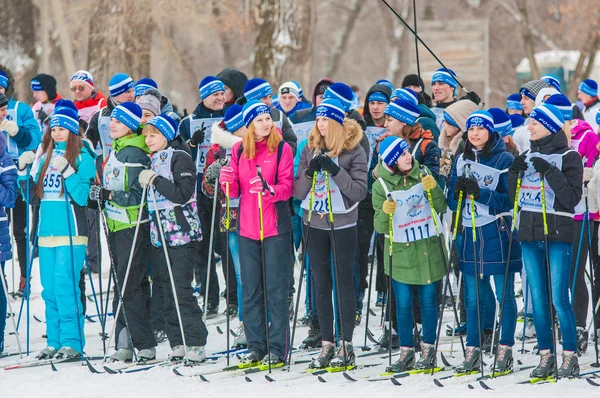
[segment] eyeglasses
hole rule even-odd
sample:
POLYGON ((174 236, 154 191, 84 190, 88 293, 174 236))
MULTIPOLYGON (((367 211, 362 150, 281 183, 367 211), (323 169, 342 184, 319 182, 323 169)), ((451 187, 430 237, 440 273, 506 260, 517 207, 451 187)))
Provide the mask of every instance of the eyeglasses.
POLYGON ((75 93, 76 91, 83 92, 85 90, 85 86, 81 85, 79 86, 74 86, 70 88, 71 92, 75 93))

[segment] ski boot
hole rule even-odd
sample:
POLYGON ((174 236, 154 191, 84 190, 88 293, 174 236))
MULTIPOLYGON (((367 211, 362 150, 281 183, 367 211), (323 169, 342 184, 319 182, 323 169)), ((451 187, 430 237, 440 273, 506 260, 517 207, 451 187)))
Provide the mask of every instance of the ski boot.
POLYGON ((260 363, 260 362, 263 357, 258 351, 252 350, 246 354, 241 356, 240 360, 244 363, 260 363))
POLYGON ((498 351, 495 368, 492 369, 495 374, 505 374, 511 372, 513 368, 513 362, 512 349, 510 346, 502 345, 498 345, 498 351))
POLYGON ((115 351, 115 353, 109 358, 110 362, 123 362, 128 363, 132 362, 133 356, 133 351, 129 349, 125 348, 120 348, 115 351))
POLYGON ((431 369, 436 367, 436 357, 434 354, 435 348, 434 344, 430 344, 422 342, 420 346, 421 346, 421 355, 418 361, 415 363, 414 368, 420 370, 431 369))
POLYGON ((554 354, 548 349, 544 349, 539 351, 540 358, 540 362, 538 366, 531 372, 530 377, 535 378, 545 378, 554 375, 554 366, 556 359, 554 354))
POLYGON ((558 376, 562 378, 563 377, 569 377, 569 378, 578 376, 580 372, 580 368, 578 362, 578 357, 574 351, 563 351, 562 355, 563 361, 561 365, 558 369, 558 376))
POLYGON ((451 326, 450 328, 450 325, 447 325, 446 332, 446 336, 453 336, 453 332, 454 333, 455 336, 462 335, 466 335, 466 322, 461 322, 458 327, 454 327, 454 332, 451 326))
POLYGON ((203 362, 206 360, 206 352, 204 346, 189 346, 187 353, 184 357, 184 361, 188 364, 195 364, 203 362))
POLYGON ((361 313, 357 311, 355 317, 355 326, 359 326, 361 322, 361 313))
POLYGON ((51 346, 48 346, 42 350, 36 357, 37 359, 42 360, 49 359, 53 358, 57 351, 57 349, 51 346))
MULTIPOLYGON (((588 344, 588 331, 583 327, 579 327, 578 325, 577 330, 577 354, 580 356, 584 354, 587 350, 588 344)), ((559 373, 560 375, 560 370, 559 373)))
POLYGON ((462 373, 469 373, 478 371, 480 368, 481 355, 481 351, 479 347, 472 347, 467 346, 466 349, 466 355, 464 361, 460 365, 455 368, 455 373, 459 374, 462 373))
POLYGON ((56 360, 57 359, 66 359, 77 358, 81 357, 81 354, 76 350, 72 348, 66 346, 59 349, 55 355, 56 360))
POLYGON ((310 326, 309 332, 308 333, 308 337, 304 339, 300 347, 302 349, 308 349, 321 347, 321 339, 320 328, 318 322, 313 321, 310 326))
POLYGON ((153 360, 157 359, 156 358, 156 349, 155 347, 151 347, 151 348, 139 350, 137 356, 138 363, 139 362, 145 362, 153 360))
POLYGON ((20 277, 19 285, 18 290, 15 294, 16 297, 23 297, 27 286, 28 285, 26 277, 20 277))
POLYGON ((272 353, 268 355, 265 355, 261 361, 262 366, 263 365, 269 365, 274 366, 279 364, 283 362, 282 359, 273 353, 272 353))
POLYGON ((345 366, 349 367, 354 365, 356 360, 352 342, 343 341, 338 350, 334 358, 331 360, 330 365, 332 367, 341 367, 345 366), (344 351, 347 353, 344 359, 344 351))
POLYGON ((229 304, 228 308, 224 311, 223 315, 227 316, 231 318, 236 317, 238 314, 238 306, 235 304, 229 304))
POLYGON ((412 347, 400 347, 400 355, 397 361, 393 365, 386 368, 386 372, 394 373, 398 373, 414 369, 415 361, 415 349, 412 347))
MULTIPOLYGON (((388 332, 386 327, 384 327, 383 333, 381 337, 379 338, 378 343, 382 348, 387 349, 389 345, 388 332)), ((398 349, 399 347, 399 339, 397 334, 395 330, 393 328, 392 330, 392 334, 391 338, 392 342, 392 349, 398 349)))
POLYGON ((377 295, 377 297, 375 305, 377 307, 383 307, 384 303, 384 297, 383 292, 378 292, 377 295))
POLYGON ((209 319, 215 318, 219 313, 218 310, 218 304, 214 305, 209 303, 207 306, 206 311, 206 318, 209 319))
POLYGON ((335 355, 335 347, 334 343, 327 341, 322 341, 322 347, 321 352, 318 357, 314 358, 311 362, 309 367, 313 369, 320 369, 328 367, 331 361, 335 355))
POLYGON ((174 347, 173 347, 171 352, 168 356, 169 361, 178 361, 183 359, 185 355, 184 345, 178 345, 174 347))
POLYGON ((236 333, 237 337, 235 337, 233 344, 233 348, 246 348, 248 344, 244 328, 243 323, 240 323, 240 325, 237 330, 236 333))

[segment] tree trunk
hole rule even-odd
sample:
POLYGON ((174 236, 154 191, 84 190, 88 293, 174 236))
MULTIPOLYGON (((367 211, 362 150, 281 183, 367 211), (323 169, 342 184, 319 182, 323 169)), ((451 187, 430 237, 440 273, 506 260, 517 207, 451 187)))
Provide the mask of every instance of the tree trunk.
POLYGON ((533 38, 531 30, 529 26, 528 16, 526 0, 517 0, 517 7, 521 16, 521 19, 520 23, 521 27, 521 34, 523 39, 523 43, 526 54, 529 61, 532 77, 535 81, 540 78, 540 74, 535 55, 534 47, 533 38))
POLYGON ((587 39, 583 43, 590 43, 580 53, 576 66, 573 73, 569 79, 568 88, 566 95, 570 98, 575 98, 577 94, 579 82, 590 75, 594 65, 596 54, 600 46, 600 35, 596 30, 591 30, 587 39), (586 61, 587 59, 587 63, 585 66, 586 61))
MULTIPOLYGON (((386 78, 390 80, 394 84, 401 80, 402 76, 406 70, 402 68, 403 64, 402 54, 406 55, 409 48, 403 38, 406 28, 395 15, 391 13, 384 3, 379 2, 381 11, 386 22, 387 27, 386 31, 391 32, 389 47, 386 52, 389 56, 386 78)), ((406 20, 409 14, 409 0, 402 0, 398 13, 406 20)), ((408 55, 405 60, 408 60, 408 55)))
POLYGON ((350 8, 350 12, 347 17, 344 25, 342 29, 337 35, 336 40, 329 63, 323 75, 331 77, 336 74, 339 66, 341 57, 345 50, 351 33, 354 27, 356 21, 360 13, 363 4, 363 0, 351 0, 349 7, 350 8))
MULTIPOLYGON (((281 76, 282 82, 290 79, 299 80, 301 86, 308 88, 311 81, 313 53, 313 41, 316 19, 316 15, 315 11, 316 7, 315 0, 305 0, 298 2, 296 11, 294 15, 295 20, 293 26, 290 32, 294 46, 289 58, 282 69, 281 76)), ((307 95, 312 90, 306 90, 307 95)))

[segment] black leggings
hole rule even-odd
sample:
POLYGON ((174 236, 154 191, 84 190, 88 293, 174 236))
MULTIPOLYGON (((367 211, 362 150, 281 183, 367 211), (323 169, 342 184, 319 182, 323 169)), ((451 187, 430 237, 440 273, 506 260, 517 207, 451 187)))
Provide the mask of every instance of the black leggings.
POLYGON ((572 305, 575 313, 576 325, 580 327, 586 327, 587 316, 589 307, 589 295, 588 288, 585 282, 586 263, 588 258, 588 251, 589 247, 588 240, 588 232, 594 229, 594 223, 590 227, 586 221, 580 246, 580 236, 583 225, 583 221, 574 221, 575 227, 575 232, 573 238, 573 252, 570 281, 572 289, 573 279, 576 278, 576 285, 574 293, 572 291, 572 305), (577 266, 577 253, 579 251, 579 263, 577 266), (574 273, 577 268, 577 274, 574 273))
MULTIPOLYGON (((307 248, 311 269, 315 283, 318 318, 321 332, 322 340, 332 342, 334 341, 334 319, 332 299, 333 286, 332 269, 332 244, 330 231, 311 228, 307 248)), ((354 292, 353 270, 356 251, 349 249, 357 246, 357 226, 334 230, 336 247, 337 263, 339 274, 336 275, 341 303, 337 303, 341 308, 344 341, 351 341, 355 324, 354 319, 356 311, 356 302, 354 292)))

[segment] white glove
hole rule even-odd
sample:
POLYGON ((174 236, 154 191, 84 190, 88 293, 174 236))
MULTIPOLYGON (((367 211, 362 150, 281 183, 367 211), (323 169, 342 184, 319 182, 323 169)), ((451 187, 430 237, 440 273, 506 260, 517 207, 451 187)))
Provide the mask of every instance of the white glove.
POLYGON ((19 130, 19 129, 16 123, 12 121, 5 119, 0 124, 0 131, 5 131, 12 137, 16 136, 19 130))
POLYGON ((67 159, 62 156, 55 156, 51 161, 51 166, 53 167, 60 172, 65 179, 75 173, 75 171, 72 166, 71 166, 67 160, 67 159))
POLYGON ((147 187, 147 186, 152 184, 157 175, 154 171, 149 169, 150 170, 145 170, 141 171, 138 178, 139 182, 142 187, 147 187))
POLYGON ((584 167, 583 172, 583 181, 585 182, 589 182, 594 176, 594 172, 593 168, 584 167))
POLYGON ((27 166, 32 164, 35 160, 36 158, 36 154, 32 151, 26 151, 20 156, 18 160, 18 164, 19 170, 24 170, 27 166))

